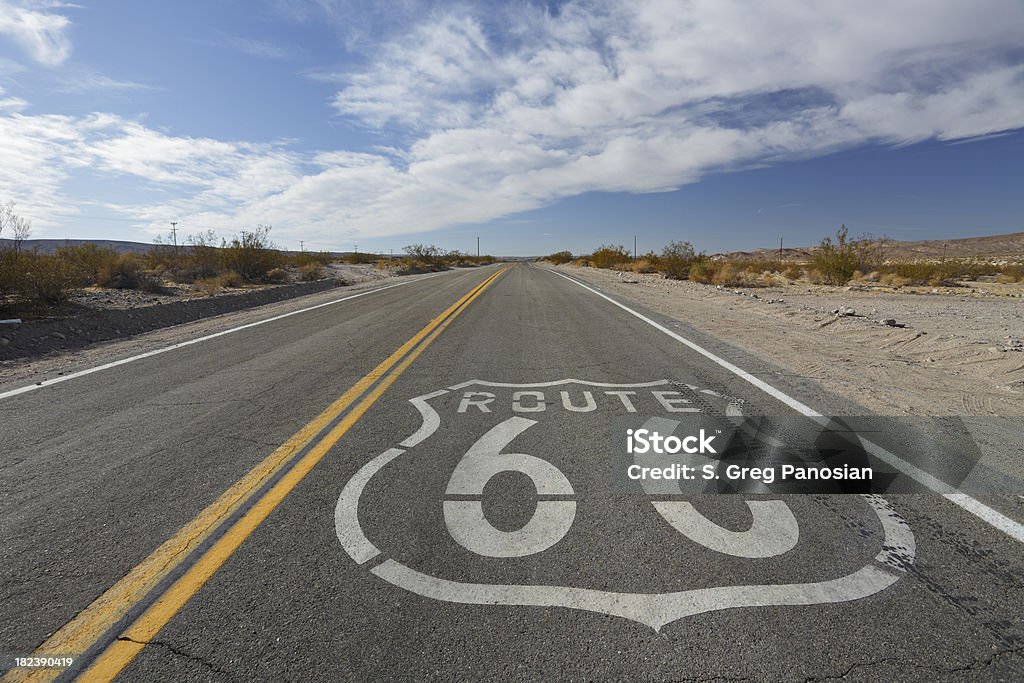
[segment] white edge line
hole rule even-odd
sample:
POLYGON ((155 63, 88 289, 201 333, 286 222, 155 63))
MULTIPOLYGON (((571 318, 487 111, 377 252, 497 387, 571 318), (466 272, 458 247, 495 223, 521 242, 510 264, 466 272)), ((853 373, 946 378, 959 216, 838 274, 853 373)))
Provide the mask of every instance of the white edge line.
MULTIPOLYGON (((862 437, 858 437, 867 450, 889 464, 953 503, 1016 540, 1024 544, 1024 526, 972 497, 951 487, 878 445, 862 437)), ((649 318, 595 289, 567 275, 545 268, 540 268, 561 277, 593 293, 678 341, 803 415, 823 425, 830 423, 828 418, 772 386, 649 318)))
POLYGON ((72 373, 0 393, 1 400, 63 382, 161 354, 254 327, 353 299, 431 278, 441 274, 438 273, 375 288, 345 297, 268 318, 200 337, 171 345, 72 373))

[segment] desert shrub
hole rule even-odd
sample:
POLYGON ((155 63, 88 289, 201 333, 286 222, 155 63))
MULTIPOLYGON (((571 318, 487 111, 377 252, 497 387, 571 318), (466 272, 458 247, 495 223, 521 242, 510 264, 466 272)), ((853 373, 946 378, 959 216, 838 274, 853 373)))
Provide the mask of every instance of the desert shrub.
POLYGON ((641 257, 638 260, 621 265, 620 267, 631 272, 648 274, 659 272, 659 267, 656 260, 648 257, 641 257))
POLYGON ((164 244, 157 237, 157 242, 144 254, 143 258, 146 268, 150 270, 162 272, 174 269, 176 265, 176 252, 173 246, 164 244))
POLYGON ((868 236, 855 240, 849 240, 847 227, 843 224, 837 232, 835 242, 829 236, 823 239, 814 255, 814 263, 823 283, 835 286, 843 285, 850 281, 856 271, 867 272, 879 269, 884 261, 885 241, 868 236))
POLYGON ((790 280, 797 280, 801 277, 802 273, 802 269, 794 264, 788 264, 782 272, 785 277, 790 280))
POLYGON ((80 282, 83 286, 91 284, 98 284, 101 274, 109 270, 119 257, 118 253, 112 249, 100 247, 92 242, 74 246, 63 247, 56 249, 56 255, 63 260, 78 273, 80 282))
MULTIPOLYGON (((310 252, 304 251, 294 255, 294 265, 300 268, 309 264, 327 265, 331 263, 336 259, 328 252, 324 251, 318 252, 310 252)), ((359 256, 365 256, 369 259, 375 261, 378 257, 368 254, 359 256)), ((362 262, 371 262, 369 261, 359 261, 362 262)))
POLYGON ((442 254, 441 249, 433 245, 427 245, 416 243, 404 247, 403 250, 408 257, 414 262, 436 265, 440 263, 442 254))
POLYGON ((238 273, 234 271, 227 271, 218 276, 219 281, 223 287, 227 287, 240 288, 246 286, 246 280, 238 273))
POLYGON ((270 271, 283 265, 284 258, 282 254, 274 248, 268 237, 271 226, 263 225, 258 225, 255 229, 248 231, 243 231, 223 247, 223 259, 225 267, 237 273, 246 280, 252 282, 263 281, 270 271))
POLYGON ((836 242, 829 237, 824 238, 814 256, 814 261, 816 268, 825 284, 834 285, 842 285, 847 283, 858 268, 857 259, 852 243, 848 239, 848 230, 843 224, 836 234, 836 242))
POLYGON ((667 277, 675 279, 684 279, 688 277, 690 268, 697 259, 697 255, 691 243, 687 241, 673 241, 664 247, 658 261, 659 270, 667 277))
POLYGON ((174 279, 180 282, 191 282, 198 278, 209 278, 219 275, 224 269, 224 251, 218 244, 218 238, 213 230, 189 235, 187 239, 188 246, 180 253, 177 265, 174 271, 174 279))
POLYGON ((316 281, 322 278, 323 274, 323 267, 320 263, 312 262, 304 265, 299 268, 299 279, 304 282, 316 281))
POLYGON ((141 273, 143 266, 142 260, 134 254, 122 253, 102 264, 95 281, 98 286, 116 289, 135 289, 139 287, 142 281, 141 273))
MULTIPOLYGON (((353 252, 344 257, 344 262, 350 264, 370 264, 375 262, 379 257, 378 255, 369 253, 353 252)), ((441 256, 440 250, 437 250, 437 255, 431 258, 439 260, 441 256)), ((407 250, 412 247, 406 247, 407 250)))
POLYGON ((631 260, 630 254, 622 245, 603 245, 590 255, 588 259, 593 267, 608 269, 612 268, 619 264, 627 262, 631 260))
POLYGON ((724 286, 738 286, 740 283, 741 271, 734 265, 730 263, 722 263, 711 278, 712 284, 724 286))
MULTIPOLYGON (((279 284, 286 283, 289 279, 287 271, 279 267, 278 268, 274 268, 267 272, 263 279, 265 282, 273 284, 279 284)), ((304 269, 310 267, 320 268, 319 264, 308 264, 302 268, 304 269)))
POLYGON ((560 265, 570 263, 574 260, 573 254, 569 251, 560 251, 549 255, 543 259, 553 263, 556 265, 560 265))
POLYGON ((49 255, 24 252, 17 255, 13 272, 15 288, 23 299, 47 305, 59 305, 66 302, 75 288, 79 286, 81 275, 66 261, 55 255, 49 255))
POLYGON ((214 296, 222 292, 222 290, 228 287, 237 288, 244 287, 247 281, 234 271, 228 271, 213 277, 197 278, 192 284, 193 288, 208 296, 214 296))
POLYGON ((17 278, 18 256, 12 251, 0 250, 0 299, 10 292, 16 289, 17 278))
POLYGON ((697 261, 690 266, 688 273, 688 279, 697 282, 705 284, 710 284, 717 271, 717 267, 715 263, 707 259, 703 259, 697 261))

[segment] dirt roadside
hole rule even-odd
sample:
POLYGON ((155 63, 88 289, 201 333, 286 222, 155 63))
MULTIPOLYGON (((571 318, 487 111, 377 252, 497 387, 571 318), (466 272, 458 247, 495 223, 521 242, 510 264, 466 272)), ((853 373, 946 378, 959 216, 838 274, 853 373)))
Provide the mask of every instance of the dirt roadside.
MULTIPOLYGON (((95 343, 85 347, 69 350, 53 349, 47 353, 34 356, 0 360, 0 387, 23 383, 29 380, 39 381, 184 341, 341 298, 376 287, 401 282, 406 278, 360 266, 344 266, 344 272, 332 273, 333 277, 344 277, 349 284, 345 286, 329 286, 325 281, 322 290, 261 304, 256 302, 240 309, 225 308, 223 313, 180 324, 174 324, 117 340, 95 343)), ((231 304, 230 297, 238 295, 228 294, 200 301, 219 299, 226 305, 231 304)), ((144 308, 132 309, 141 315, 144 308)), ((124 312, 123 308, 118 307, 113 312, 124 312)))
POLYGON ((830 391, 856 401, 880 415, 979 415, 1024 416, 1024 305, 1016 292, 996 295, 987 290, 940 291, 915 294, 846 288, 809 287, 797 284, 769 288, 728 289, 686 281, 668 280, 659 275, 626 273, 567 265, 556 268, 596 285, 615 296, 690 323, 749 352, 817 382, 830 391), (891 327, 885 319, 906 327, 891 327))

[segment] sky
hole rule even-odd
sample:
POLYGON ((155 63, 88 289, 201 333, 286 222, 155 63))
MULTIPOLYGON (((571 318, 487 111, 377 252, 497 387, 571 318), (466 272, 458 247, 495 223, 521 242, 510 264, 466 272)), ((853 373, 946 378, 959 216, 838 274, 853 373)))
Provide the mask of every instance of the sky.
POLYGON ((279 247, 388 252, 419 241, 462 251, 508 255, 537 255, 565 249, 581 254, 607 243, 657 250, 670 240, 686 240, 708 252, 815 243, 844 223, 852 233, 904 239, 938 239, 1024 231, 1024 4, 1018 0, 863 0, 859 2, 680 0, 529 2, 361 2, 353 0, 212 0, 176 2, 0 0, 0 199, 33 221, 33 237, 151 241, 178 223, 179 238, 211 229, 224 238, 263 223, 279 247))

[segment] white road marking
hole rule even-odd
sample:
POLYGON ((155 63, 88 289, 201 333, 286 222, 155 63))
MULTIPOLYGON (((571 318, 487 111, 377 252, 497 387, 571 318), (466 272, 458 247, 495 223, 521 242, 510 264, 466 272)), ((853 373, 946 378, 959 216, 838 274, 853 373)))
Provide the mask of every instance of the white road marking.
POLYGON ((437 273, 369 290, 349 296, 286 313, 175 344, 65 375, 60 376, 16 389, 0 392, 0 400, 8 398, 119 366, 220 337, 325 307, 434 277, 441 273, 437 273))
POLYGON ((447 393, 447 390, 442 389, 410 400, 420 413, 423 421, 420 428, 412 435, 405 440, 400 445, 406 448, 410 448, 416 445, 433 434, 440 425, 440 418, 438 414, 428 402, 430 399, 435 398, 447 393))
POLYGON ((758 559, 780 555, 793 549, 799 540, 799 529, 797 521, 787 504, 780 500, 744 500, 753 516, 751 527, 745 531, 731 531, 713 522, 698 511, 691 503, 682 501, 653 501, 654 507, 671 526, 686 537, 714 551, 739 557, 758 559))
POLYGON ((505 531, 496 528, 485 518, 481 500, 444 500, 443 507, 445 524, 453 540, 472 552, 485 557, 500 558, 523 557, 541 552, 551 547, 567 534, 575 518, 576 502, 570 501, 538 500, 533 515, 526 525, 517 530, 505 531))
MULTIPOLYGON (((873 455, 935 492, 941 494, 948 500, 1016 540, 1024 544, 1024 526, 970 496, 948 485, 869 440, 858 436, 865 449, 873 455)), ((828 426, 830 419, 760 379, 651 319, 597 290, 575 279, 558 272, 542 268, 595 294, 681 343, 803 415, 824 426, 828 426)))
MULTIPOLYGON (((567 534, 575 517, 576 503, 571 501, 538 500, 532 517, 523 528, 512 531, 503 531, 494 527, 485 517, 481 500, 444 500, 443 505, 445 524, 453 540, 474 553, 489 557, 520 557, 541 552, 551 547, 567 534)), ((551 462, 523 453, 502 453, 520 434, 535 425, 536 421, 516 416, 507 419, 490 429, 473 444, 458 463, 447 484, 446 494, 481 496, 488 481, 499 473, 512 471, 524 474, 531 479, 539 497, 554 495, 572 495, 574 491, 568 479, 551 462)))
POLYGON ((871 563, 848 575, 822 582, 770 585, 722 586, 659 594, 626 593, 562 586, 532 585, 497 585, 452 581, 428 575, 388 559, 369 571, 388 582, 420 595, 443 601, 466 604, 559 607, 590 611, 627 618, 645 624, 658 631, 666 625, 684 617, 717 610, 745 607, 824 604, 852 601, 875 594, 897 582, 913 559, 914 539, 905 522, 879 496, 863 496, 881 520, 885 536, 882 542, 883 550, 871 563))
MULTIPOLYGON (((799 527, 796 519, 786 502, 779 500, 744 500, 753 517, 751 527, 745 531, 731 531, 711 521, 687 501, 651 501, 657 512, 677 531, 691 540, 717 552, 751 559, 777 556, 794 548, 799 540, 799 527)), ((645 479, 640 483, 646 493, 678 495, 683 493, 679 480, 661 480, 645 479)), ((681 422, 661 417, 651 417, 643 424, 642 429, 665 436, 672 435, 681 422)), ((706 465, 718 465, 718 460, 696 453, 673 456, 673 462, 693 467, 698 471, 706 465)), ((656 467, 665 465, 657 454, 651 452, 644 454, 634 454, 634 463, 643 466, 656 467)))
POLYGON ((347 483, 340 496, 335 508, 335 525, 337 536, 348 553, 357 563, 362 564, 376 557, 380 552, 363 534, 358 518, 358 503, 364 487, 378 471, 406 451, 392 447, 362 467, 347 483))
MULTIPOLYGON (((668 593, 628 593, 552 585, 496 585, 452 581, 420 572, 389 558, 369 570, 378 577, 404 589, 429 598, 463 604, 559 607, 586 610, 635 620, 657 630, 674 621, 695 614, 730 608, 785 605, 808 605, 852 601, 880 592, 895 583, 914 562, 915 542, 910 528, 881 496, 862 496, 879 519, 884 536, 879 553, 864 566, 844 576, 820 582, 782 584, 723 586, 668 593)), ((366 563, 382 554, 367 537, 357 517, 360 499, 368 482, 384 467, 406 452, 394 447, 369 460, 344 486, 335 509, 335 532, 344 549, 358 565, 366 563)), ((475 453, 473 460, 505 460, 516 469, 523 468, 534 480, 539 493, 572 494, 572 485, 559 473, 549 471, 530 456, 499 452, 534 422, 517 416, 509 419, 475 453)), ((546 520, 540 534, 524 547, 522 540, 503 537, 482 538, 477 533, 457 541, 473 550, 497 557, 523 556, 524 549, 534 552, 544 549, 538 537, 557 542, 567 531, 576 507, 573 501, 543 501, 566 504, 562 510, 552 509, 558 519, 546 520)), ((483 490, 484 479, 501 470, 478 461, 466 477, 453 476, 447 491, 476 496, 483 490)), ((458 509, 448 504, 473 501, 444 501, 447 525, 454 538, 450 523, 467 528, 489 524, 478 507, 458 509)), ((437 430, 436 411, 422 408, 428 399, 447 393, 440 391, 411 399, 425 421, 415 434, 418 443, 437 430)), ((474 384, 519 388, 556 385, 568 382, 510 385, 473 381, 450 388, 454 390, 474 384)), ((664 385, 665 381, 636 385, 605 385, 572 380, 572 383, 617 387, 664 385)))

